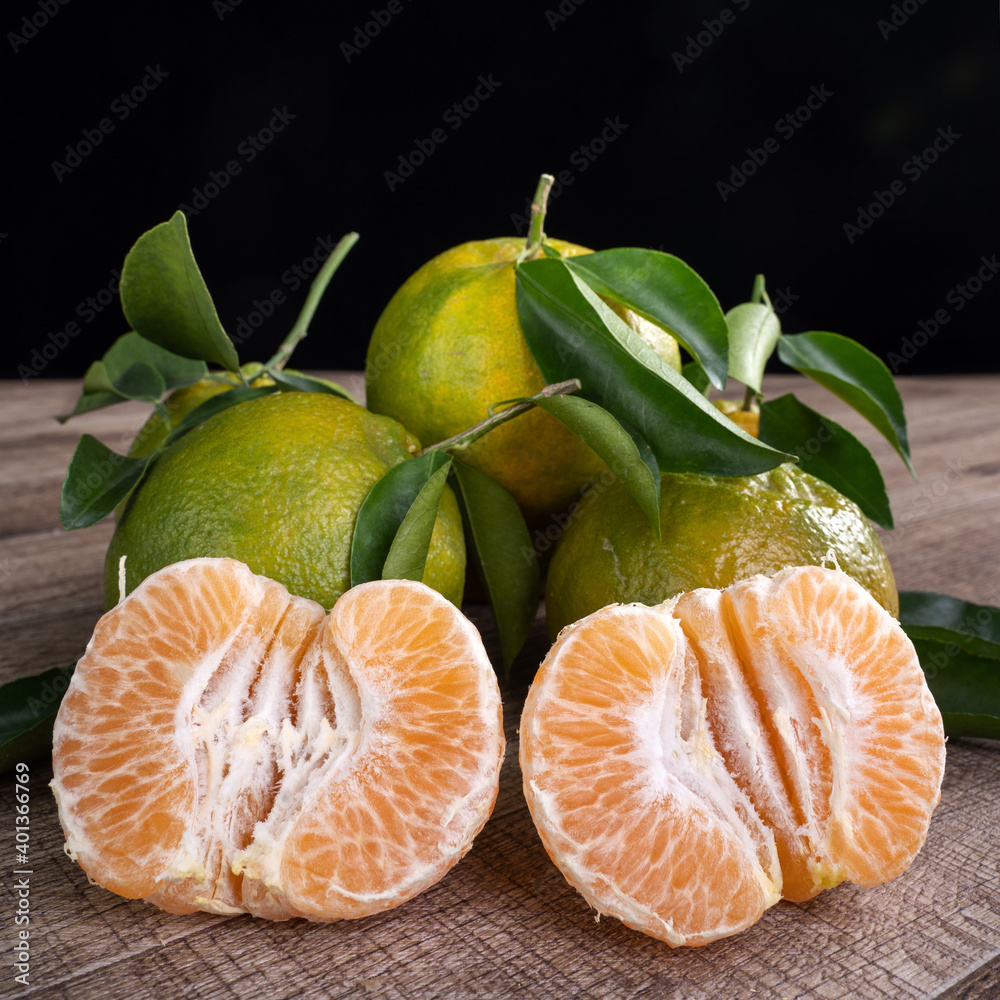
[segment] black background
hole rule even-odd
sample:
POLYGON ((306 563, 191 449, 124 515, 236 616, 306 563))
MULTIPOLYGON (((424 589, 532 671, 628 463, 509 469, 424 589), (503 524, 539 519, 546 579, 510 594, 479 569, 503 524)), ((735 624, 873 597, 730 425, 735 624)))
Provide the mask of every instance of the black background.
POLYGON ((201 192, 215 194, 188 220, 193 247, 224 324, 231 333, 274 291, 287 297, 240 347, 241 360, 265 360, 291 325, 306 291, 281 276, 313 254, 317 240, 357 230, 362 238, 340 270, 294 362, 299 368, 361 367, 369 333, 393 290, 426 259, 465 240, 512 234, 543 169, 567 178, 550 204, 547 233, 596 248, 635 245, 664 249, 683 258, 707 280, 725 309, 749 297, 755 272, 763 271, 787 332, 828 329, 859 339, 901 374, 995 370, 999 280, 988 282, 967 302, 954 290, 999 252, 996 227, 1000 29, 995 0, 805 4, 789 0, 613 5, 597 0, 482 5, 392 0, 398 11, 362 46, 347 50, 386 1, 327 5, 202 2, 184 5, 26 1, 4 9, 5 191, 0 244, 9 334, 4 377, 79 376, 127 327, 116 302, 90 314, 85 301, 106 289, 135 238, 201 192), (843 228, 895 180, 907 189, 868 229, 849 240, 843 228), (770 137, 779 150, 724 199, 717 186, 770 137), (407 178, 391 186, 386 175, 439 127, 447 138, 407 178), (71 171, 54 167, 104 119, 114 127, 71 171), (275 108, 295 117, 250 161, 246 140, 269 126, 275 108), (943 133, 959 136, 916 181, 911 160, 943 133), (816 91, 831 94, 800 128, 777 127, 816 91), (165 75, 132 110, 115 101, 147 80, 150 67, 165 75), (447 111, 474 94, 481 77, 495 88, 466 118, 447 111), (205 188, 234 159, 242 168, 222 189, 205 188), (624 127, 603 150, 598 140, 609 118, 624 127), (948 320, 933 337, 921 331, 939 310, 948 320), (41 25, 29 39, 22 17, 41 25), (60 335, 75 320, 79 334, 60 335))

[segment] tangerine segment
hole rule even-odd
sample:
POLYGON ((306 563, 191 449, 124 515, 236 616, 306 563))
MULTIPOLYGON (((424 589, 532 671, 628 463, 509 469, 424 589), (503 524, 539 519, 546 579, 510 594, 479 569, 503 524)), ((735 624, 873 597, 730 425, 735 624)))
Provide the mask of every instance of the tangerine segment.
POLYGON ((806 899, 846 878, 867 886, 893 878, 906 868, 924 842, 944 772, 944 737, 941 718, 924 680, 913 646, 893 618, 845 573, 809 566, 744 580, 722 591, 699 589, 657 606, 608 606, 563 631, 536 676, 521 719, 521 762, 528 805, 548 853, 592 906, 673 945, 705 943, 749 927, 777 898, 806 899))
POLYGON ((302 810, 283 850, 280 873, 291 903, 308 916, 320 914, 332 905, 356 917, 394 905, 403 886, 407 899, 438 880, 445 869, 465 854, 494 808, 504 744, 500 698, 495 676, 475 627, 433 590, 404 581, 384 581, 354 587, 335 604, 323 636, 323 655, 328 664, 347 664, 360 695, 360 728, 348 762, 319 787, 308 807, 302 810), (332 816, 346 823, 339 837, 328 836, 332 816), (390 780, 394 770, 404 780, 390 780))
POLYGON ((773 580, 750 579, 728 589, 750 656, 747 665, 770 694, 770 708, 777 734, 796 764, 788 768, 817 852, 814 891, 846 878, 866 887, 893 879, 907 868, 924 842, 932 811, 939 801, 945 758, 942 721, 911 642, 898 624, 859 585, 846 583, 844 575, 812 566, 777 574, 773 580), (772 678, 786 678, 793 695, 785 699, 772 678), (786 710, 791 726, 780 725, 786 710))
POLYGON ((302 915, 318 921, 360 916, 397 905, 439 879, 468 849, 493 808, 504 749, 500 701, 495 676, 475 628, 446 600, 422 583, 389 580, 365 584, 346 593, 330 613, 230 559, 193 559, 157 571, 99 622, 60 709, 54 732, 54 790, 69 852, 94 881, 128 898, 145 898, 172 912, 250 913, 276 920, 302 915))
POLYGON ((781 878, 773 838, 726 769, 708 730, 700 678, 678 622, 661 611, 630 604, 604 608, 564 631, 543 662, 529 692, 521 722, 520 756, 526 800, 546 850, 570 882, 601 912, 618 916, 629 926, 675 945, 702 943, 739 930, 756 920, 779 896, 781 878))

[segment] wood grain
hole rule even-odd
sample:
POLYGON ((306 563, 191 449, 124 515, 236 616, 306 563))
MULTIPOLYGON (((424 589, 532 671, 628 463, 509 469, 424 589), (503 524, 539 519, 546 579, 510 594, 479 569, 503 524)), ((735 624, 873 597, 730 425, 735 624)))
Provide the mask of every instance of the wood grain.
MULTIPOLYGON (((524 803, 517 760, 517 720, 530 677, 547 646, 542 616, 503 691, 508 748, 496 810, 471 852, 442 882, 394 912, 330 926, 166 914, 140 901, 126 901, 92 885, 64 853, 46 766, 31 772, 31 986, 15 984, 6 957, 0 995, 62 998, 283 997, 493 997, 822 998, 927 998, 975 1000, 1000 997, 1000 745, 984 741, 951 741, 942 798, 924 849, 904 876, 876 890, 843 885, 803 905, 780 903, 748 932, 705 948, 674 951, 607 918, 600 923, 545 856, 524 803)), ((101 612, 101 577, 110 524, 67 534, 58 527, 58 493, 75 441, 84 430, 123 450, 147 411, 131 405, 93 413, 61 426, 51 418, 71 408, 79 383, 44 381, 0 385, 0 628, 0 681, 77 658, 101 612)), ((791 376, 767 380, 769 396, 794 389, 802 400, 845 424, 874 449, 886 476, 898 527, 883 537, 901 587, 932 589, 1000 606, 997 540, 1000 535, 1000 377, 900 378, 920 482, 914 482, 887 444, 827 392, 791 376)), ((3 927, 11 929, 16 897, 9 847, 0 866, 3 927)), ((13 779, 0 777, 0 809, 9 846, 13 829, 13 779)), ((499 653, 488 610, 472 605, 465 610, 481 629, 495 663, 499 653)), ((334 374, 358 389, 358 377, 334 374)))

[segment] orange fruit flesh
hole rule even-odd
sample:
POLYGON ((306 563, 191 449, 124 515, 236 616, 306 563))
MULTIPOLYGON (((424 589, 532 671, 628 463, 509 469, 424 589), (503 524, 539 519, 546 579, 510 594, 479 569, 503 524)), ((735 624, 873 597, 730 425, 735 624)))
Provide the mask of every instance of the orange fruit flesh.
POLYGON ((378 581, 348 590, 327 617, 319 604, 288 594, 284 587, 229 559, 194 559, 161 569, 101 619, 61 706, 54 733, 54 787, 69 851, 94 881, 128 898, 145 898, 171 912, 249 913, 273 919, 304 916, 317 921, 362 916, 397 905, 438 880, 465 854, 493 808, 504 749, 500 700, 495 676, 475 628, 446 600, 420 582, 378 581))
POLYGON ((896 622, 860 586, 840 571, 802 567, 739 582, 723 591, 699 589, 655 607, 612 605, 565 629, 536 676, 521 719, 521 763, 529 808, 549 855, 592 906, 672 945, 701 944, 743 930, 780 897, 803 901, 847 878, 864 886, 881 883, 905 871, 925 839, 931 813, 939 798, 944 762, 943 726, 911 644, 896 622))

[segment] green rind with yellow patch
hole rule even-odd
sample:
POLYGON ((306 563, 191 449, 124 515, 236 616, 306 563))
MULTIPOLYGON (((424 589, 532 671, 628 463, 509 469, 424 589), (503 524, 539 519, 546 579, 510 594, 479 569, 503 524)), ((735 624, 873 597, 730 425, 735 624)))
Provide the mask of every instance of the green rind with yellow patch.
MULTIPOLYGON (((446 251, 423 266, 396 292, 381 316, 372 335, 366 366, 367 405, 374 411, 394 417, 427 443, 442 441, 483 420, 490 404, 539 392, 545 383, 522 334, 516 311, 514 260, 524 247, 523 239, 500 238, 467 243, 446 251)), ((539 523, 578 497, 580 487, 606 468, 593 451, 556 419, 536 408, 493 430, 462 453, 463 460, 500 483, 513 495, 530 523, 539 523)), ((633 313, 617 309, 632 326, 642 325, 674 366, 680 368, 679 350, 674 339, 633 313)), ((589 249, 554 239, 548 242, 566 257, 590 253, 589 249)))
MULTIPOLYGON (((375 481, 391 466, 408 459, 420 444, 399 423, 328 394, 289 392, 260 397, 224 411, 192 430, 165 451, 124 508, 106 556, 104 601, 109 608, 118 600, 118 561, 125 554, 127 591, 163 565, 198 556, 227 556, 246 562, 254 572, 282 582, 291 592, 330 607, 349 586, 350 545, 358 509, 375 481)), ((465 573, 465 549, 460 515, 454 494, 446 488, 435 524, 423 580, 458 606, 461 602, 465 573)))
POLYGON ((718 477, 690 474, 661 475, 661 540, 657 540, 645 516, 618 480, 596 482, 571 514, 550 563, 546 586, 546 608, 550 635, 554 638, 563 627, 609 604, 637 602, 652 605, 700 587, 723 589, 736 581, 760 573, 769 575, 787 566, 837 564, 892 614, 898 617, 898 595, 889 560, 875 530, 855 504, 828 485, 790 464, 752 477, 718 477))

